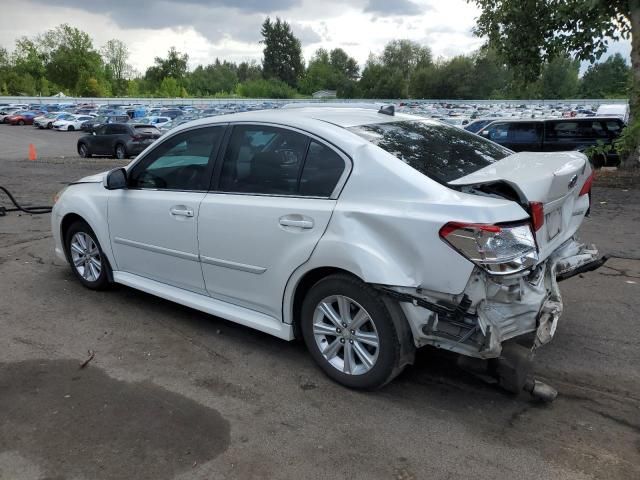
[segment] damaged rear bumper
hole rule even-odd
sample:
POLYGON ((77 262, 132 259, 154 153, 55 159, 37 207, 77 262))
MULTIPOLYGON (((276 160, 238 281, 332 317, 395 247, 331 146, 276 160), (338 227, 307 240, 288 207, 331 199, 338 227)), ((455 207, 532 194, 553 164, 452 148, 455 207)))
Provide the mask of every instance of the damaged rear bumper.
POLYGON ((553 338, 563 307, 558 282, 580 273, 596 269, 606 261, 606 257, 599 258, 595 246, 588 247, 571 238, 532 270, 514 275, 502 277, 492 276, 479 269, 474 270, 463 293, 459 295, 448 295, 418 288, 392 287, 379 287, 388 295, 398 300, 411 327, 416 347, 430 345, 472 357, 488 359, 500 356, 503 342, 518 337, 529 337, 531 347, 536 348, 547 343, 553 338))

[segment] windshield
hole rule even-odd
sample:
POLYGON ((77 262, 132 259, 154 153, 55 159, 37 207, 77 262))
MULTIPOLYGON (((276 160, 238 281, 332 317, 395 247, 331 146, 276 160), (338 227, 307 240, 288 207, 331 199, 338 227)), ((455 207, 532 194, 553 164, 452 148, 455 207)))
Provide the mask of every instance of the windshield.
POLYGON ((348 129, 403 161, 421 173, 438 182, 444 184, 465 176, 504 158, 514 152, 459 128, 430 121, 415 120, 356 126, 348 129))

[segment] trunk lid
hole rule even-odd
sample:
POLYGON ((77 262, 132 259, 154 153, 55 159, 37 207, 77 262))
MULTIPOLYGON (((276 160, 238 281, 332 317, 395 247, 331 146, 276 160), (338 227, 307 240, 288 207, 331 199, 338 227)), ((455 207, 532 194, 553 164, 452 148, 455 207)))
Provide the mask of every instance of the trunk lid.
POLYGON ((521 197, 521 203, 539 202, 543 204, 544 224, 535 234, 539 250, 540 260, 544 260, 557 248, 576 233, 589 207, 589 199, 587 195, 579 196, 580 190, 591 174, 591 168, 585 155, 578 152, 557 152, 541 153, 521 152, 509 156, 484 168, 449 183, 449 185, 459 187, 471 187, 503 182, 509 184, 521 197))

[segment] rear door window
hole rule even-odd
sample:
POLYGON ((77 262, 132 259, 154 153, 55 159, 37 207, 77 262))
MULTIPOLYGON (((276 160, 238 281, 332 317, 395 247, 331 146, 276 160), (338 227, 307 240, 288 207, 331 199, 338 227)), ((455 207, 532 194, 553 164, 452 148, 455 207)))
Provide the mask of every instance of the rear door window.
POLYGON ((444 184, 470 174, 504 158, 514 152, 462 129, 427 120, 411 120, 349 127, 349 130, 367 140, 406 163, 416 170, 434 180, 444 184))
POLYGON ((345 169, 345 163, 342 157, 333 150, 327 146, 312 140, 309 146, 300 181, 299 192, 301 196, 330 197, 345 169))
POLYGON ((270 126, 254 125, 236 125, 233 130, 224 158, 220 179, 219 190, 227 192, 280 195, 297 195, 299 178, 310 139, 305 135, 291 130, 270 126))

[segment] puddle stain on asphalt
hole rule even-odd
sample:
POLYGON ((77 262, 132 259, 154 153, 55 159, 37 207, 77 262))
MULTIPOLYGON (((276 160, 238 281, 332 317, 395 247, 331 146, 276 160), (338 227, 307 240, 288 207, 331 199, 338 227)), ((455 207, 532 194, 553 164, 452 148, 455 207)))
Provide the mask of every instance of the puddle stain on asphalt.
POLYGON ((73 360, 33 361, 0 364, 0 451, 16 451, 45 472, 45 477, 113 479, 129 478, 163 480, 215 458, 226 450, 230 441, 230 424, 217 411, 151 383, 131 383, 114 379, 94 365, 79 371, 79 363, 73 360))

